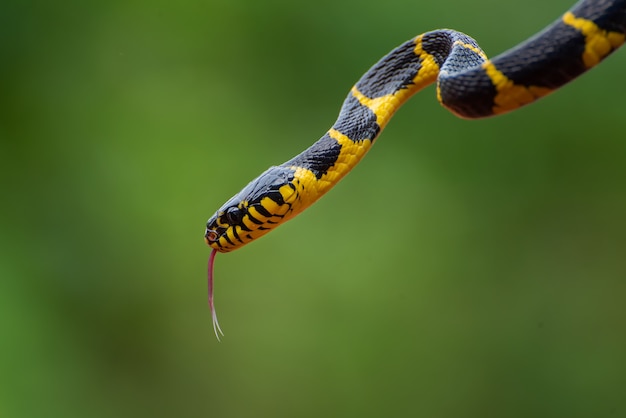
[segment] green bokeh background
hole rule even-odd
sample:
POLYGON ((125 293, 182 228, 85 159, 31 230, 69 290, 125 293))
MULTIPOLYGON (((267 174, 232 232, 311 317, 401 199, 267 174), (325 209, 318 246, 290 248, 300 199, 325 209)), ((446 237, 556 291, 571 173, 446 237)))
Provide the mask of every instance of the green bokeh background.
POLYGON ((330 127, 348 90, 365 70, 394 46, 426 30, 449 26, 473 35, 491 57, 533 34, 570 7, 569 0, 378 1, 102 1, 4 1, 0 9, 0 156, 2 187, 0 260, 0 417, 41 417, 626 417, 626 153, 625 50, 548 99, 504 117, 478 121, 459 120, 437 104, 432 87, 413 99, 396 116, 365 160, 336 189, 300 217, 240 251, 216 257, 217 307, 225 338, 216 342, 206 301, 206 261, 209 251, 203 241, 204 223, 217 207, 268 166, 281 163, 311 144, 330 127))

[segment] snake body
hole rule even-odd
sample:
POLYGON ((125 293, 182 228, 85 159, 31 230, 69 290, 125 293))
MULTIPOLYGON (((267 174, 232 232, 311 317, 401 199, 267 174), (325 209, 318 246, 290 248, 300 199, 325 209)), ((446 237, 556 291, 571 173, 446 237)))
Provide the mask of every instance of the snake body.
POLYGON ((269 168, 229 200, 208 220, 205 233, 205 242, 218 252, 228 252, 243 246, 297 215, 320 198, 353 168, 367 152, 398 108, 415 93, 433 82, 437 82, 437 96, 441 104, 460 117, 473 119, 503 114, 535 101, 577 77, 600 62, 624 42, 626 30, 626 0, 582 0, 559 19, 539 33, 521 44, 490 60, 470 36, 451 30, 436 30, 419 35, 394 49, 366 72, 351 90, 344 102, 336 122, 318 141, 298 155, 283 164, 269 168))
MULTIPOLYGON (((367 71, 352 88, 342 106, 336 122, 319 140, 301 153, 283 164, 268 169, 220 207, 208 221, 205 232, 205 241, 212 249, 208 274, 212 283, 212 263, 216 252, 229 252, 245 245, 299 214, 326 193, 358 163, 371 147, 398 108, 414 94, 426 86, 436 82, 438 102, 461 118, 473 119, 503 114, 533 102, 559 88, 596 65, 624 43, 626 31, 626 0, 582 0, 544 30, 515 47, 490 60, 471 37, 453 30, 436 30, 422 34, 398 46, 367 71)), ((210 293, 209 298, 215 326, 217 322, 210 293)))

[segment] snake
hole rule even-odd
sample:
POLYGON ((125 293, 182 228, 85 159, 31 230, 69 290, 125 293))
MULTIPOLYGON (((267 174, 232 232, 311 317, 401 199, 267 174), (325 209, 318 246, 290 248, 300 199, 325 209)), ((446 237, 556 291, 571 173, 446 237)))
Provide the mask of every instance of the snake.
POLYGON ((436 83, 436 96, 441 105, 461 118, 475 119, 501 115, 532 103, 554 91, 594 67, 623 44, 626 36, 626 0, 581 0, 550 25, 526 40, 492 59, 488 58, 473 38, 456 30, 440 29, 423 33, 395 48, 370 68, 350 90, 332 127, 315 143, 283 164, 270 167, 223 204, 207 221, 204 240, 211 248, 208 264, 208 298, 215 336, 224 335, 217 320, 213 294, 213 273, 215 256, 219 252, 226 253, 242 247, 290 220, 317 201, 358 164, 374 143, 393 115, 410 97, 430 84, 436 83))

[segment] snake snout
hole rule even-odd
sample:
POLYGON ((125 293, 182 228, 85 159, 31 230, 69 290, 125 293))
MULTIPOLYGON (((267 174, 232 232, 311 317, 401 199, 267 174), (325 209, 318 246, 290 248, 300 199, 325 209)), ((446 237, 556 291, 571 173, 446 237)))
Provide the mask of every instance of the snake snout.
POLYGON ((205 242, 212 247, 219 242, 220 238, 226 231, 225 227, 220 225, 218 221, 218 214, 216 214, 207 221, 204 237, 205 242))
POLYGON ((205 241, 207 245, 211 245, 211 243, 213 243, 219 240, 220 235, 218 231, 211 229, 207 228, 204 235, 205 241))

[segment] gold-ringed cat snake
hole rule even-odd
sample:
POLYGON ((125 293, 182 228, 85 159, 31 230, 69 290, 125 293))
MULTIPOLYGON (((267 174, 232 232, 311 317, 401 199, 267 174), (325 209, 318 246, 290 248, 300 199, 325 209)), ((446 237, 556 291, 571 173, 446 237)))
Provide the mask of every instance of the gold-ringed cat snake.
POLYGON ((281 165, 270 167, 219 208, 206 224, 205 241, 212 249, 209 259, 209 301, 215 334, 222 333, 218 323, 213 301, 213 266, 216 253, 232 251, 262 236, 295 216, 311 205, 335 185, 361 160, 399 107, 414 94, 429 84, 436 82, 438 101, 453 113, 463 118, 473 119, 503 114, 528 104, 552 92, 596 65, 624 43, 626 31, 626 0, 582 0, 551 25, 522 43, 490 60, 471 37, 453 30, 437 30, 421 34, 397 47, 366 72, 352 88, 343 104, 336 122, 318 141, 298 155, 281 165))

